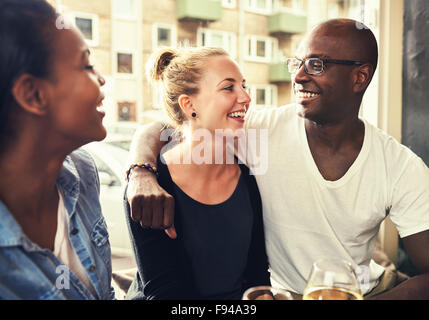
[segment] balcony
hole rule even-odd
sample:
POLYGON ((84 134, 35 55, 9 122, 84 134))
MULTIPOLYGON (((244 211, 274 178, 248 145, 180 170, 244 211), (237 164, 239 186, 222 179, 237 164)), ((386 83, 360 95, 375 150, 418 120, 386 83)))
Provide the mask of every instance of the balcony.
POLYGON ((181 21, 206 21, 211 22, 216 21, 221 19, 222 9, 221 0, 177 0, 176 3, 177 15, 177 19, 181 21))
POLYGON ((291 75, 288 71, 286 67, 285 63, 274 63, 269 66, 269 81, 272 83, 282 83, 291 82, 291 75))
POLYGON ((283 9, 280 11, 275 13, 268 18, 268 29, 271 34, 280 33, 292 34, 296 34, 305 33, 307 30, 307 17, 303 14, 296 13, 290 10, 283 9))

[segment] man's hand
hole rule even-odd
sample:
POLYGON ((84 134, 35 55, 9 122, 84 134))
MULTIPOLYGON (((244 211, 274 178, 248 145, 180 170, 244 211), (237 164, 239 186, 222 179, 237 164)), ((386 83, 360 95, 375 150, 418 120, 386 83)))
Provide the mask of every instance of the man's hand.
POLYGON ((164 229, 167 235, 172 239, 177 239, 177 234, 174 225, 174 201, 173 197, 160 187, 155 177, 152 173, 140 168, 135 168, 130 175, 127 191, 127 196, 131 211, 131 218, 139 223, 143 228, 164 229))

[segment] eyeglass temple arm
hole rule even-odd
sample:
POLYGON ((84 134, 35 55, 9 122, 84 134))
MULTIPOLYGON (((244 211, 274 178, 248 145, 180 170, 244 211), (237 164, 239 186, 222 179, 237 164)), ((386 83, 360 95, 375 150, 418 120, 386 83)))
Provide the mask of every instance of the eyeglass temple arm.
POLYGON ((364 63, 356 61, 348 60, 344 60, 326 59, 322 59, 324 62, 329 63, 343 64, 348 65, 363 65, 364 63))

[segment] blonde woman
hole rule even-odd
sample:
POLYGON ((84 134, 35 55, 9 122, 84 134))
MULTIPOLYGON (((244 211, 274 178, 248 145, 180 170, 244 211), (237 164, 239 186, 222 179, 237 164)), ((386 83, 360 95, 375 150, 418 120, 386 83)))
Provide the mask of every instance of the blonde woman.
MULTIPOLYGON (((128 299, 240 299, 245 289, 251 286, 270 284, 263 228, 261 201, 255 179, 246 167, 228 159, 234 153, 226 145, 220 131, 227 135, 243 128, 244 116, 249 106, 250 98, 245 89, 245 81, 237 65, 224 50, 216 48, 190 48, 177 50, 165 49, 155 54, 148 73, 152 80, 161 82, 165 91, 165 107, 168 114, 183 135, 181 141, 160 156, 156 164, 159 184, 175 198, 175 223, 178 239, 170 239, 163 230, 148 229, 141 226, 137 217, 131 217, 129 204, 125 201, 128 221, 138 267, 138 273, 128 293, 128 299), (223 157, 215 158, 220 149, 223 157), (199 140, 196 136, 204 138, 199 140)), ((146 170, 141 166, 132 170, 146 170)), ((152 171, 154 164, 147 164, 152 171)))

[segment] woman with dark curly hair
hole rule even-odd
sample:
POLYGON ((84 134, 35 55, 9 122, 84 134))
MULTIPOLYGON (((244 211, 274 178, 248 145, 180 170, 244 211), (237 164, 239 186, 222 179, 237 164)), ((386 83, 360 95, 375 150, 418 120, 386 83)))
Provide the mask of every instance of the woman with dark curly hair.
POLYGON ((99 203, 99 183, 97 170, 91 157, 83 151, 76 149, 87 143, 104 139, 106 131, 102 124, 104 113, 101 109, 103 95, 100 89, 105 82, 89 62, 90 53, 79 31, 75 28, 57 29, 57 21, 61 18, 45 0, 0 0, 0 237, 0 299, 111 299, 114 295, 111 285, 111 257, 107 231, 99 203))

